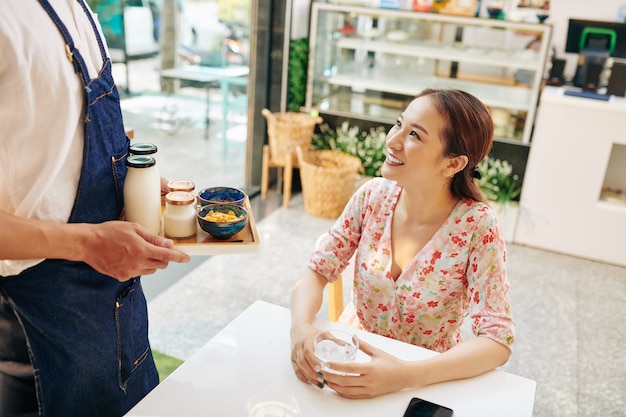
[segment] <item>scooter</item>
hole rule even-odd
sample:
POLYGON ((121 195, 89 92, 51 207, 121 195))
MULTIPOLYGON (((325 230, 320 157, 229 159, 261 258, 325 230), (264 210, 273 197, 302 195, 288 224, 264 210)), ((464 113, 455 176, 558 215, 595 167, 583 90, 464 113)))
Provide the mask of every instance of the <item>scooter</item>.
MULTIPOLYGON (((178 54, 182 61, 190 65, 194 65, 210 67, 222 67, 232 65, 248 65, 249 61, 247 49, 241 39, 242 39, 237 30, 228 25, 228 30, 224 38, 222 50, 216 51, 207 50, 194 45, 179 45, 178 50, 178 54)), ((199 88, 203 87, 203 83, 186 80, 180 80, 181 87, 189 86, 199 88)), ((246 86, 233 85, 230 90, 235 94, 246 94, 246 86)))
POLYGON ((195 45, 180 45, 178 49, 178 53, 181 59, 188 64, 195 65, 215 67, 230 65, 248 65, 249 61, 248 52, 237 30, 228 25, 228 30, 224 38, 223 47, 221 51, 211 51, 195 45))

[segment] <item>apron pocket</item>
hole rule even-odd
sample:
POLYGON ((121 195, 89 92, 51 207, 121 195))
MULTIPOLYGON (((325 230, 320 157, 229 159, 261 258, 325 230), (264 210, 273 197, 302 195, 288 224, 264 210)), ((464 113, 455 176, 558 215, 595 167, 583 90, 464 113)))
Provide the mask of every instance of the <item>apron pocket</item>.
POLYGON ((118 380, 120 388, 125 391, 127 383, 133 371, 148 357, 149 351, 147 316, 147 308, 144 299, 141 295, 141 287, 137 285, 137 281, 133 280, 131 284, 117 297, 115 305, 115 315, 117 336, 118 376, 118 380))
POLYGON ((118 212, 121 213, 124 205, 123 196, 123 186, 127 171, 127 168, 125 162, 128 155, 128 151, 130 143, 129 139, 126 136, 126 142, 123 150, 115 155, 111 156, 111 166, 114 182, 118 212))

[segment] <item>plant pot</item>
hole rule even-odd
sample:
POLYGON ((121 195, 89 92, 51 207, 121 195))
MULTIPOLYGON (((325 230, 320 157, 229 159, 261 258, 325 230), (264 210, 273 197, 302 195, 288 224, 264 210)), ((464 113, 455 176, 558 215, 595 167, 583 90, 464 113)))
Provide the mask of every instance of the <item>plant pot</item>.
POLYGON ((355 182, 358 172, 362 167, 360 159, 342 152, 333 150, 305 151, 300 147, 296 147, 296 153, 300 169, 302 192, 304 198, 305 210, 310 214, 321 217, 330 218, 338 218, 345 206, 354 192, 355 182))

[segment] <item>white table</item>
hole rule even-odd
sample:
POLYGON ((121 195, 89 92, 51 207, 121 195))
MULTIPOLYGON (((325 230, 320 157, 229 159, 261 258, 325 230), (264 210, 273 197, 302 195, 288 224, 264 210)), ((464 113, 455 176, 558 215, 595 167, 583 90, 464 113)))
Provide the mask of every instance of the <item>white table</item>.
MULTIPOLYGON (((402 417, 410 399, 415 396, 450 407, 455 411, 455 417, 531 417, 536 385, 534 381, 498 370, 470 379, 433 385, 416 390, 407 390, 367 400, 350 400, 341 398, 327 388, 323 390, 303 383, 296 378, 290 362, 290 314, 288 309, 258 300, 236 318, 130 411, 127 416, 139 417, 230 416, 247 416, 247 402, 254 395, 266 389, 275 389, 296 398, 300 410, 297 417, 349 417, 402 417)), ((404 359, 420 359, 435 355, 435 352, 370 333, 358 332, 359 337, 404 359)), ((345 326, 319 319, 318 324, 324 328, 341 328, 345 326)))
POLYGON ((207 88, 207 98, 205 126, 205 138, 208 138, 209 127, 210 89, 215 85, 219 85, 222 94, 223 104, 223 133, 225 137, 225 125, 227 118, 229 103, 229 94, 231 85, 247 85, 247 77, 249 73, 249 66, 237 65, 218 67, 213 67, 194 65, 185 65, 176 68, 166 69, 161 71, 161 77, 172 79, 190 81, 197 83, 202 88, 207 88))

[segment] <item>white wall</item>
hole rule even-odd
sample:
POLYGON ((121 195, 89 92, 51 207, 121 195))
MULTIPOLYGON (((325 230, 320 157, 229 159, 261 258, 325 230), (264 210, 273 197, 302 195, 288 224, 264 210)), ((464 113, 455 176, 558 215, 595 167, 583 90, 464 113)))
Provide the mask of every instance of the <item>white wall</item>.
POLYGON ((290 35, 292 40, 309 37, 309 15, 311 0, 292 0, 292 12, 291 33, 290 35))

